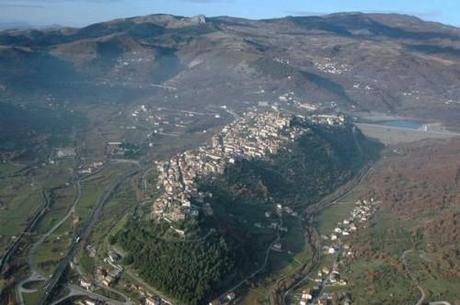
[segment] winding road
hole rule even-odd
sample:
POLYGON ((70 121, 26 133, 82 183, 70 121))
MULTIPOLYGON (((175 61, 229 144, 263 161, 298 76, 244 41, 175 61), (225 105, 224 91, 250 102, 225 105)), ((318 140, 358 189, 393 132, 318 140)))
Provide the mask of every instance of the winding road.
POLYGON ((409 266, 407 262, 407 254, 408 254, 414 251, 414 249, 409 249, 405 251, 404 251, 401 257, 401 262, 403 263, 404 267, 405 268, 409 278, 416 284, 416 286, 420 293, 420 297, 418 301, 417 300, 416 305, 422 305, 426 297, 426 294, 424 290, 419 284, 417 280, 413 275, 409 266))
MULTIPOLYGON (((221 298, 240 287, 249 280, 254 277, 265 269, 268 263, 268 262, 272 248, 280 239, 281 237, 280 232, 278 229, 276 239, 271 242, 266 251, 265 255, 264 262, 261 267, 256 270, 252 273, 246 277, 237 284, 219 296, 219 298, 221 298)), ((278 228, 282 227, 283 223, 283 219, 281 215, 280 218, 280 222, 278 228)))
MULTIPOLYGON (((354 178, 344 185, 340 187, 333 193, 325 197, 318 202, 308 207, 305 212, 307 218, 306 221, 308 223, 307 240, 313 250, 313 256, 310 261, 305 264, 301 272, 306 275, 299 278, 300 279, 295 279, 293 284, 289 285, 289 287, 283 294, 281 298, 281 304, 286 305, 288 304, 287 300, 291 292, 298 288, 301 284, 310 279, 309 275, 319 263, 321 254, 320 247, 317 242, 318 240, 317 236, 319 235, 313 224, 314 217, 323 210, 339 203, 340 200, 350 193, 350 192, 373 172, 373 167, 369 164, 354 178)), ((281 285, 278 281, 276 285, 281 285)), ((281 279, 283 282, 285 279, 281 279)))
POLYGON ((75 210, 75 208, 79 201, 81 197, 81 179, 79 176, 75 184, 75 189, 76 193, 75 198, 73 202, 66 215, 47 232, 35 243, 33 244, 28 253, 27 258, 28 265, 32 272, 30 276, 20 282, 17 286, 17 292, 19 299, 19 304, 22 305, 24 304, 23 297, 23 293, 28 293, 35 292, 35 290, 24 289, 24 285, 31 282, 43 281, 48 280, 46 276, 42 274, 34 264, 33 260, 33 256, 34 256, 38 247, 52 234, 64 223, 65 223, 75 210))
POLYGON ((0 260, 0 273, 3 273, 9 262, 11 258, 18 250, 22 240, 25 236, 31 234, 35 228, 35 227, 48 210, 50 206, 50 201, 45 191, 42 191, 42 196, 44 204, 42 208, 38 211, 37 211, 33 217, 28 223, 24 230, 8 248, 5 253, 0 260))
POLYGON ((52 296, 54 291, 61 279, 67 268, 78 252, 80 247, 80 242, 85 240, 89 237, 94 226, 105 204, 120 185, 127 179, 139 173, 140 169, 136 169, 126 174, 121 176, 113 182, 97 200, 86 222, 81 228, 67 255, 59 263, 54 273, 48 282, 44 293, 37 305, 46 305, 52 296))
MULTIPOLYGON (((61 298, 50 304, 51 305, 57 305, 62 303, 66 301, 70 298, 85 296, 89 297, 92 299, 103 302, 106 304, 113 305, 127 305, 132 304, 130 301, 124 302, 117 301, 112 299, 93 292, 84 289, 78 286, 74 285, 69 285, 68 288, 69 288, 69 292, 66 296, 61 298)), ((115 293, 119 294, 119 291, 115 293)))
MULTIPOLYGON (((47 305, 54 289, 60 280, 69 263, 74 257, 79 250, 79 241, 88 237, 104 205, 108 200, 112 194, 124 180, 138 173, 139 169, 134 170, 120 177, 111 184, 102 196, 98 198, 87 221, 80 230, 68 253, 59 263, 54 273, 49 279, 38 270, 34 264, 33 258, 36 253, 39 246, 43 244, 45 240, 57 230, 70 218, 79 202, 81 197, 81 180, 100 172, 102 168, 90 175, 76 178, 75 187, 75 198, 67 212, 61 219, 36 242, 31 247, 27 255, 27 260, 31 273, 28 277, 16 285, 17 300, 20 305, 24 304, 23 294, 36 292, 36 289, 28 289, 23 286, 29 283, 49 280, 48 281, 44 294, 38 304, 47 305)), ((43 208, 36 214, 20 237, 32 232, 35 226, 49 208, 50 201, 46 193, 42 192, 45 203, 43 208)), ((8 261, 9 256, 16 251, 19 244, 20 239, 19 237, 2 258, 1 262, 2 268, 8 261)), ((128 162, 139 166, 138 162, 128 162)), ((117 291, 112 292, 124 296, 117 291)), ((113 163, 120 163, 114 160, 113 163)), ((130 304, 128 301, 123 304, 130 304)))

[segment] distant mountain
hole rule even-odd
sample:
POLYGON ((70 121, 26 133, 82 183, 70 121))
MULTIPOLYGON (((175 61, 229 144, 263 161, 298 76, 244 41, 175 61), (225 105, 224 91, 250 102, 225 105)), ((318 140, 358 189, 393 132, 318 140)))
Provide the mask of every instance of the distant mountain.
POLYGON ((198 107, 211 104, 229 104, 236 108, 263 100, 277 100, 279 95, 292 90, 299 99, 315 103, 336 104, 344 110, 373 110, 442 120, 453 125, 458 124, 460 93, 460 29, 403 15, 391 14, 338 13, 324 16, 292 17, 256 21, 229 17, 206 18, 202 16, 190 18, 167 15, 154 15, 114 20, 81 28, 56 28, 44 30, 8 30, 0 33, 0 69, 5 72, 0 77, 0 98, 20 95, 28 97, 49 93, 62 98, 85 102, 97 96, 106 98, 109 91, 111 100, 124 100, 135 93, 137 99, 144 97, 162 104, 164 93, 155 86, 164 85, 178 89, 180 103, 198 107))
POLYGON ((24 29, 33 27, 31 25, 24 22, 16 21, 18 22, 0 22, 0 29, 24 29))

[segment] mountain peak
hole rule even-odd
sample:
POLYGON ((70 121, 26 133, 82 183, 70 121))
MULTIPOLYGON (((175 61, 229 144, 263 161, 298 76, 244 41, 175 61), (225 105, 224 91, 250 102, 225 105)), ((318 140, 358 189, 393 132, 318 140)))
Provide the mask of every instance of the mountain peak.
POLYGON ((154 15, 141 16, 127 19, 136 23, 152 23, 161 26, 165 28, 178 28, 196 25, 204 24, 206 23, 206 19, 204 15, 199 15, 191 17, 176 16, 172 15, 164 14, 152 14, 154 15))

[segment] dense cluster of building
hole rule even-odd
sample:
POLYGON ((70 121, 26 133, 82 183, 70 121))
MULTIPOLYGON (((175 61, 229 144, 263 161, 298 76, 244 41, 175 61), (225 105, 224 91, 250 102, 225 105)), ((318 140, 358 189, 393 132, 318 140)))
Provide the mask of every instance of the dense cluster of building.
POLYGON ((78 170, 78 174, 82 175, 91 174, 95 172, 101 168, 104 164, 102 161, 96 161, 89 164, 84 164, 79 166, 78 170))
MULTIPOLYGON (((96 287, 101 286, 109 287, 113 285, 118 281, 122 274, 123 268, 120 264, 122 258, 117 252, 110 251, 108 255, 104 260, 107 264, 106 266, 97 266, 95 273, 94 282, 88 278, 84 277, 80 278, 80 286, 88 290, 92 290, 96 287)), ((88 245, 86 248, 91 258, 94 253, 95 256, 95 247, 88 245)))
POLYGON ((370 201, 364 200, 357 201, 349 217, 338 223, 330 235, 322 235, 322 239, 329 245, 323 245, 323 251, 325 255, 337 255, 331 266, 324 266, 319 270, 316 278, 311 280, 316 284, 314 287, 302 290, 300 297, 299 305, 311 305, 315 304, 322 305, 350 305, 351 301, 349 297, 345 297, 340 300, 336 295, 325 291, 325 287, 338 286, 345 286, 348 284, 346 279, 343 278, 340 271, 340 267, 345 265, 344 259, 353 256, 353 252, 351 247, 346 241, 347 238, 365 224, 376 210, 379 202, 371 198, 370 201))
POLYGON ((325 73, 340 75, 351 70, 351 66, 344 64, 340 64, 334 63, 328 58, 323 62, 315 62, 314 64, 317 69, 325 73))
POLYGON ((95 300, 93 300, 89 298, 87 298, 80 300, 76 301, 76 303, 74 304, 81 305, 105 305, 106 303, 106 302, 95 300))
MULTIPOLYGON (((169 136, 173 136, 175 137, 185 133, 189 130, 201 125, 200 121, 209 122, 220 122, 223 118, 223 114, 226 108, 223 107, 219 108, 194 110, 190 109, 174 109, 162 107, 153 107, 143 104, 134 106, 129 112, 130 124, 119 126, 124 129, 135 129, 139 127, 151 129, 152 133, 147 136, 150 140, 154 135, 169 136)), ((200 131, 206 133, 208 129, 204 129, 200 131)))
POLYGON ((309 121, 314 124, 328 125, 331 126, 342 126, 345 124, 346 120, 345 116, 343 115, 329 114, 313 114, 308 117, 309 121))
POLYGON ((369 91, 373 89, 371 86, 364 84, 357 83, 353 84, 353 86, 354 89, 359 89, 369 91))
POLYGON ((223 172, 226 166, 235 162, 239 159, 262 158, 269 154, 275 153, 284 143, 294 140, 305 131, 300 128, 291 126, 292 117, 278 112, 269 112, 261 113, 249 112, 239 119, 226 126, 212 138, 211 144, 204 145, 195 150, 183 152, 175 156, 170 160, 158 163, 159 178, 157 188, 165 191, 154 203, 153 212, 154 218, 164 218, 171 221, 178 221, 183 220, 188 216, 195 216, 199 215, 199 210, 191 204, 191 198, 203 196, 203 194, 198 194, 195 178, 223 172))
POLYGON ((129 290, 132 292, 136 292, 143 300, 143 304, 148 305, 173 305, 169 301, 163 298, 155 293, 153 293, 145 288, 144 286, 135 284, 128 284, 129 290))

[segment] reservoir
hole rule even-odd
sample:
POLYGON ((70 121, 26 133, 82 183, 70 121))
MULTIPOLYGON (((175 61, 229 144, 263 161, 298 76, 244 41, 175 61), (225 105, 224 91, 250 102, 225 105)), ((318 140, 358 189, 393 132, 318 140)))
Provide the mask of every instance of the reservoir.
POLYGON ((381 125, 392 127, 404 128, 413 129, 418 129, 422 128, 424 124, 416 121, 404 120, 393 120, 389 121, 385 121, 378 123, 381 125))

